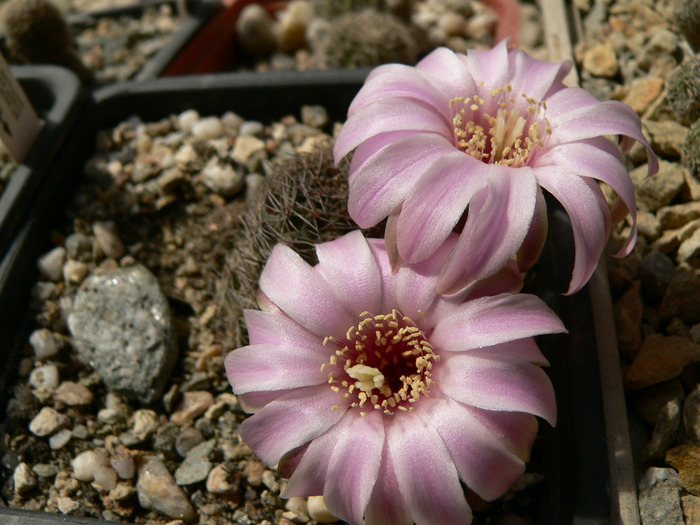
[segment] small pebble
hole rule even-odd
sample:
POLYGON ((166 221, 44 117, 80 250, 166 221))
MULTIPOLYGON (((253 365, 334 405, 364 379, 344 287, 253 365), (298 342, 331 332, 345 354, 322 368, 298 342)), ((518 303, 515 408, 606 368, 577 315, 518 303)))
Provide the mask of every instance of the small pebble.
POLYGON ((175 444, 175 449, 182 458, 186 457, 190 450, 203 442, 204 442, 204 437, 201 431, 193 427, 184 427, 177 437, 175 444))
POLYGON ((195 122, 192 126, 191 133, 196 139, 204 141, 214 139, 220 137, 224 132, 225 128, 221 121, 218 117, 206 117, 195 122))
POLYGON ((187 110, 178 115, 178 123, 181 130, 186 133, 191 133, 194 125, 200 118, 199 113, 195 110, 187 110))
POLYGON ((116 232, 116 227, 114 223, 110 221, 106 222, 95 222, 92 227, 97 243, 107 257, 117 260, 123 256, 125 252, 125 249, 123 244, 116 232))
POLYGON ((45 327, 32 332, 29 338, 29 342, 34 351, 35 358, 38 360, 42 360, 54 355, 58 352, 59 347, 51 331, 45 327))
POLYGON ((13 475, 13 479, 16 493, 23 494, 33 489, 37 484, 37 477, 30 467, 26 463, 22 462, 16 468, 13 475))
POLYGON ((54 399, 57 401, 69 406, 82 406, 91 404, 94 398, 93 394, 88 388, 81 384, 70 381, 65 381, 60 384, 54 393, 54 399))
POLYGON ((46 437, 51 435, 63 428, 67 426, 70 420, 67 416, 58 412, 54 409, 50 407, 43 407, 39 413, 32 420, 29 425, 29 430, 34 434, 40 437, 46 437))
POLYGON ((89 482, 94 480, 97 470, 101 467, 109 466, 109 458, 105 451, 97 449, 99 450, 87 450, 81 453, 72 460, 71 464, 73 471, 73 477, 81 481, 89 482))
POLYGON ((58 497, 57 500, 57 504, 60 511, 64 514, 69 514, 76 510, 80 507, 80 503, 72 498, 66 497, 58 497))
POLYGON ((52 390, 56 388, 59 384, 59 374, 58 367, 52 363, 47 365, 41 366, 33 369, 29 376, 28 382, 32 387, 37 389, 44 388, 52 390))
POLYGON ((172 519, 180 519, 188 521, 195 519, 195 511, 185 493, 176 484, 171 474, 161 460, 156 458, 149 458, 139 469, 137 487, 139 503, 145 508, 154 510, 163 514, 172 519))
POLYGON ((236 492, 240 485, 237 477, 230 472, 230 467, 227 468, 226 464, 219 464, 210 471, 206 483, 207 492, 217 495, 236 492))
POLYGON ((41 276, 47 280, 56 282, 60 281, 62 274, 62 270, 66 257, 66 249, 60 246, 53 249, 41 257, 38 261, 38 268, 41 276))
POLYGON ((132 456, 126 453, 118 453, 110 458, 110 465, 121 479, 132 479, 135 473, 135 464, 132 456))
POLYGON ((67 429, 60 430, 49 438, 49 445, 51 449, 56 450, 63 448, 67 444, 69 443, 72 437, 72 430, 67 429))
POLYGON ((176 411, 171 416, 171 421, 177 425, 183 426, 193 422, 196 418, 204 413, 214 402, 213 395, 207 391, 184 392, 183 398, 176 411))
POLYGON ((255 121, 246 121, 241 123, 239 127, 239 136, 250 136, 262 134, 264 130, 264 126, 261 122, 255 121))
POLYGON ((135 411, 133 416, 134 420, 133 429, 133 434, 135 438, 141 441, 145 440, 155 433, 160 425, 159 417, 155 411, 148 409, 140 409, 135 411))
POLYGON ((72 260, 67 260, 63 267, 63 278, 66 283, 74 285, 80 284, 89 273, 89 268, 87 264, 83 262, 72 260))

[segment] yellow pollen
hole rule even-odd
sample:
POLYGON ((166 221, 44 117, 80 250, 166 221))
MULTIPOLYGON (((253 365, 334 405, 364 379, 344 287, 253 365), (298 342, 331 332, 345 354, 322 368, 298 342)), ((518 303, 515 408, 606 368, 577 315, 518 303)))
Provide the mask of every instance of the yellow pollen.
POLYGON ((511 95, 514 86, 509 84, 504 87, 492 89, 489 94, 491 101, 489 105, 478 94, 471 97, 457 97, 450 100, 450 106, 453 111, 453 128, 456 146, 462 151, 482 162, 513 167, 521 167, 527 165, 534 151, 544 145, 544 138, 551 133, 550 123, 544 115, 546 108, 545 102, 539 102, 527 94, 521 93, 521 102, 518 106, 515 96, 511 95))
POLYGON ((370 392, 375 388, 379 389, 383 386, 385 378, 379 370, 362 364, 353 366, 347 370, 348 375, 354 379, 356 379, 355 386, 364 392, 370 392))
MULTIPOLYGON (((420 329, 410 318, 393 309, 391 313, 373 316, 367 312, 363 312, 357 325, 350 327, 346 333, 346 340, 342 341, 328 337, 323 340, 326 345, 333 343, 336 347, 328 362, 321 366, 322 371, 328 371, 328 382, 334 392, 339 393, 351 408, 371 408, 392 416, 397 410, 406 411, 409 405, 415 405, 420 397, 429 395, 430 387, 435 385, 430 373, 438 357, 420 329)), ((474 98, 482 104, 482 99, 474 98)))

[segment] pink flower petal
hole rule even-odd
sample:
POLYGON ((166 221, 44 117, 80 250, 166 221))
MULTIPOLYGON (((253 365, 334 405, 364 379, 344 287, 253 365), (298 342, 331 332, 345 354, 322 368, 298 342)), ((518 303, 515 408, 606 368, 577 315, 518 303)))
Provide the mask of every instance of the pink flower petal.
POLYGON ((338 425, 332 427, 326 432, 312 440, 300 458, 295 458, 298 462, 281 496, 285 498, 310 496, 315 495, 322 495, 330 462, 339 434, 338 425))
POLYGON ((404 204, 398 218, 397 231, 397 241, 399 252, 407 262, 417 262, 430 256, 445 240, 459 220, 473 195, 486 185, 485 173, 490 167, 459 151, 444 155, 434 163, 414 187, 411 195, 404 204))
MULTIPOLYGON (((405 266, 401 267, 395 272, 393 277, 396 283, 396 303, 402 314, 407 316, 418 322, 422 317, 430 316, 435 302, 441 299, 436 293, 436 288, 439 272, 449 257, 458 238, 457 234, 451 234, 432 256, 409 267, 405 266)), ((428 324, 434 324, 432 317, 428 324)))
POLYGON ((504 88, 509 80, 508 74, 509 66, 507 43, 506 41, 502 41, 489 50, 470 50, 467 54, 466 63, 471 77, 485 83, 479 88, 479 92, 487 95, 493 90, 497 88, 504 88))
POLYGON ((570 219, 574 235, 575 249, 575 258, 571 281, 567 294, 571 294, 581 289, 586 283, 595 270, 606 243, 609 232, 610 222, 609 210, 600 189, 596 184, 564 171, 557 166, 536 168, 535 172, 541 186, 548 191, 562 204, 570 219))
POLYGON ((259 411, 262 408, 269 403, 289 393, 289 389, 283 389, 281 390, 275 390, 260 392, 251 392, 244 394, 238 394, 239 403, 241 407, 245 412, 252 413, 259 411))
POLYGON ((451 354, 432 371, 436 387, 451 398, 464 404, 488 410, 530 413, 543 418, 553 425, 556 421, 556 408, 554 392, 550 380, 540 367, 525 363, 514 363, 480 357, 474 357, 468 352, 456 354, 451 354))
POLYGON ((448 398, 442 398, 423 403, 416 412, 428 426, 436 429, 449 452, 462 480, 481 497, 488 501, 495 499, 503 495, 525 470, 524 462, 516 457, 499 439, 495 439, 490 429, 486 428, 468 409, 459 403, 448 398))
POLYGON ((453 294, 464 288, 469 282, 489 277, 499 271, 519 249, 528 233, 537 202, 538 184, 530 168, 513 169, 501 166, 491 166, 488 175, 488 190, 483 199, 472 199, 466 223, 451 258, 441 273, 437 289, 439 293, 453 294))
POLYGON ((530 414, 519 412, 504 412, 485 410, 470 406, 461 405, 467 410, 491 432, 494 438, 498 439, 517 457, 525 462, 529 461, 532 448, 538 432, 538 423, 536 417, 530 414))
POLYGON ((548 145, 553 145, 593 138, 606 135, 621 135, 637 141, 645 147, 647 151, 650 174, 656 173, 658 169, 658 161, 641 130, 641 125, 639 117, 633 109, 623 103, 616 101, 596 102, 595 104, 583 105, 574 109, 566 99, 560 100, 568 92, 576 88, 569 88, 554 95, 547 100, 547 115, 551 125, 552 133, 548 141, 548 145))
POLYGON ((382 133, 406 130, 427 133, 436 133, 446 137, 452 137, 452 123, 434 109, 419 102, 403 98, 374 102, 354 113, 351 118, 346 121, 340 134, 336 140, 334 147, 334 158, 338 161, 360 144, 382 133))
POLYGON ((537 59, 520 50, 511 50, 509 56, 509 77, 513 86, 513 91, 519 95, 524 94, 536 100, 542 100, 565 88, 562 82, 572 67, 571 62, 553 63, 537 59))
MULTIPOLYGON (((364 229, 375 225, 390 214, 396 206, 400 205, 429 167, 443 156, 455 150, 452 144, 441 135, 424 133, 419 133, 403 137, 378 150, 361 165, 355 168, 355 156, 351 165, 352 178, 349 191, 348 210, 352 218, 364 229)), ((358 151, 374 146, 374 139, 360 146, 358 151)))
POLYGON ((281 245, 276 245, 261 275, 260 286, 264 294, 286 314, 311 332, 320 335, 322 339, 327 336, 342 336, 356 321, 355 316, 340 304, 327 281, 298 255, 288 247, 281 245))
POLYGON ((363 418, 356 409, 347 411, 346 415, 338 424, 339 430, 338 439, 328 466, 323 496, 327 506, 332 513, 351 523, 361 525, 366 507, 371 497, 380 466, 385 437, 383 415, 378 411, 372 410, 363 418))
POLYGON ((322 340, 319 336, 307 330, 290 318, 283 314, 253 310, 245 310, 244 315, 250 343, 251 345, 264 344, 278 344, 313 349, 327 354, 328 350, 323 347, 322 340))
POLYGON ((393 418, 387 428, 387 441, 401 495, 415 522, 420 525, 463 525, 471 522, 472 516, 470 509, 466 502, 457 471, 449 452, 435 429, 416 417, 402 417, 398 415, 393 418))
POLYGON ((473 96, 477 91, 477 86, 467 67, 466 58, 455 53, 446 48, 437 48, 418 63, 415 68, 423 73, 428 80, 440 90, 446 102, 453 98, 473 96))
MULTIPOLYGON (((548 365, 548 361, 541 352, 537 344, 533 338, 525 338, 476 349, 467 350, 470 356, 489 358, 515 362, 530 363, 542 366, 548 365)), ((450 356, 454 353, 443 349, 440 353, 450 356)))
POLYGON ((348 311, 352 312, 357 316, 364 311, 378 312, 381 305, 381 277, 374 258, 370 251, 366 240, 360 231, 354 231, 332 241, 317 245, 316 251, 319 262, 317 269, 324 277, 335 294, 337 302, 343 304, 348 311))
POLYGON ((338 422, 343 415, 348 404, 340 395, 332 391, 327 384, 312 386, 296 389, 268 404, 241 424, 239 431, 244 440, 267 465, 275 465, 285 453, 318 437, 338 422), (340 409, 333 410, 332 406, 339 406, 340 409))
POLYGON ((413 525, 414 521, 401 494, 396 474, 396 470, 386 440, 381 458, 381 465, 371 498, 365 511, 365 525, 413 525))
POLYGON ((452 116, 447 99, 439 88, 429 81, 420 69, 400 64, 385 64, 374 69, 367 78, 364 85, 353 100, 348 111, 348 117, 352 117, 356 112, 376 102, 397 98, 404 98, 417 101, 433 107, 436 111, 441 113, 446 120, 451 120, 452 116))
POLYGON ((256 391, 287 389, 326 383, 329 375, 321 372, 320 368, 323 363, 328 361, 329 349, 311 349, 275 344, 261 344, 246 346, 232 351, 225 357, 225 369, 230 382, 236 393, 245 393, 256 391))
POLYGON ((439 318, 429 339, 435 347, 454 352, 475 349, 542 334, 566 332, 561 321, 540 299, 532 295, 516 294, 502 294, 497 296, 480 298, 458 306, 451 312, 447 312, 439 318))
POLYGON ((591 140, 563 144, 555 147, 545 153, 540 159, 539 164, 543 166, 559 167, 564 170, 581 176, 593 178, 606 183, 613 189, 622 200, 628 211, 632 212, 632 231, 627 242, 620 251, 619 256, 627 255, 633 246, 636 235, 636 201, 633 184, 625 167, 623 158, 616 146, 606 138, 599 137, 591 140))

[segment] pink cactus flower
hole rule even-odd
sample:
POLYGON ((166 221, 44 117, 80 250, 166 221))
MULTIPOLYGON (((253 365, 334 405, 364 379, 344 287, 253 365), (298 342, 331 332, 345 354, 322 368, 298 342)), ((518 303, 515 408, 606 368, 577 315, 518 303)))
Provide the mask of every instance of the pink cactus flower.
POLYGON ((521 284, 506 270, 496 278, 448 297, 434 294, 438 273, 459 238, 450 235, 441 248, 421 262, 392 271, 383 239, 366 239, 357 231, 317 246, 318 265, 311 267, 285 245, 276 246, 260 278, 262 311, 245 312, 251 345, 231 351, 225 361, 228 378, 244 409, 256 413, 241 424, 239 431, 244 440, 267 465, 279 464, 280 474, 290 478, 283 497, 323 495, 330 511, 351 524, 385 525, 418 523, 467 524, 472 519, 460 480, 487 501, 501 496, 522 473, 537 431, 536 415, 554 424, 557 416, 552 385, 541 367, 547 364, 532 336, 565 331, 561 321, 534 295, 507 293, 521 284))
POLYGON ((617 101, 600 102, 584 89, 566 87, 561 81, 570 69, 570 63, 553 64, 533 58, 520 50, 508 50, 505 41, 488 51, 471 51, 465 56, 440 47, 413 67, 395 64, 379 66, 371 73, 350 107, 348 117, 336 142, 334 153, 337 161, 354 150, 350 171, 349 213, 361 228, 372 227, 388 216, 386 237, 395 267, 403 261, 414 263, 431 256, 456 227, 461 228, 460 239, 439 277, 438 292, 455 293, 468 283, 493 274, 515 255, 522 271, 529 269, 539 256, 546 233, 546 212, 542 189, 550 193, 561 203, 572 221, 576 255, 568 293, 577 291, 590 279, 610 233, 612 216, 597 181, 605 182, 617 193, 622 214, 632 213, 633 229, 619 255, 629 254, 636 239, 635 194, 621 154, 638 141, 647 149, 650 175, 657 171, 658 163, 642 133, 639 116, 629 107, 617 101), (621 136, 620 149, 605 135, 621 136))

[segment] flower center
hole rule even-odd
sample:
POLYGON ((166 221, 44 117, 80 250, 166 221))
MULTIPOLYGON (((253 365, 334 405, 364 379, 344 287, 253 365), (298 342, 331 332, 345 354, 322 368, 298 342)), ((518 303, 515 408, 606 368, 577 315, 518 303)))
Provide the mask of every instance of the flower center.
POLYGON ((450 106, 454 112, 453 123, 456 146, 462 151, 485 163, 517 167, 526 165, 533 152, 544 144, 544 138, 551 133, 549 122, 542 114, 546 108, 545 102, 538 102, 525 94, 521 94, 526 103, 519 101, 513 96, 513 86, 509 84, 504 88, 493 89, 489 97, 494 100, 489 106, 495 109, 495 114, 486 113, 486 101, 478 95, 471 97, 458 97, 450 100, 450 106))
MULTIPOLYGON (((403 316, 395 309, 390 314, 373 316, 367 312, 360 314, 360 322, 347 331, 345 339, 339 340, 329 337, 324 340, 324 345, 335 344, 338 348, 327 363, 321 366, 322 371, 329 367, 328 382, 332 390, 341 394, 346 398, 352 398, 351 407, 380 410, 387 415, 392 415, 397 411, 412 411, 414 403, 423 395, 428 395, 430 386, 434 384, 430 374, 434 361, 439 358, 422 332, 409 317, 403 316)), ((361 417, 367 412, 360 410, 361 417)))

